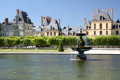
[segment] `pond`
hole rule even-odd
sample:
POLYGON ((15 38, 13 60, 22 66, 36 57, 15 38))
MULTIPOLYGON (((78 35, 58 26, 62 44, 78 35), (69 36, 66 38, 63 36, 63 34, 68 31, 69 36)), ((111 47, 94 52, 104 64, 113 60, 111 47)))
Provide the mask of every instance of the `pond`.
MULTIPOLYGON (((119 80, 120 78, 120 55, 87 55, 87 61, 80 61, 70 60, 71 55, 40 55, 37 54, 33 55, 0 55, 0 80, 119 80)), ((73 57, 77 56, 75 55, 71 56, 73 57)))

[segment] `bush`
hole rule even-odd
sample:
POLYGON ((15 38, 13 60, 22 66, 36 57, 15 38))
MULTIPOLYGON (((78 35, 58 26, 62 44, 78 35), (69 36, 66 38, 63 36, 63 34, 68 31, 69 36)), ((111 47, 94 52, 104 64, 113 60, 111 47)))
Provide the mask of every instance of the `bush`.
POLYGON ((61 41, 59 44, 58 52, 64 52, 63 45, 61 41))

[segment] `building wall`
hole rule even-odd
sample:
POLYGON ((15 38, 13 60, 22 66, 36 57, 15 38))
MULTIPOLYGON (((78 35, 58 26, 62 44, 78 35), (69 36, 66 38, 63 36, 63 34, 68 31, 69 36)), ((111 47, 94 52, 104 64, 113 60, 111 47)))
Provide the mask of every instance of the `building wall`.
POLYGON ((24 29, 25 31, 24 36, 29 35, 33 35, 33 28, 32 24, 29 24, 25 23, 24 29))
POLYGON ((53 37, 54 36, 60 36, 59 35, 59 31, 55 31, 55 30, 53 31, 47 31, 45 32, 45 36, 50 36, 51 36, 51 32, 53 37), (55 32, 57 34, 55 35, 54 32, 55 32), (48 34, 49 32, 49 35, 48 34))
POLYGON ((11 36, 15 36, 15 26, 11 25, 1 25, 1 36, 5 36, 6 37, 11 36))
POLYGON ((91 28, 89 29, 85 28, 84 33, 86 33, 86 35, 88 31, 88 36, 87 34, 88 37, 92 37, 92 38, 97 36, 101 36, 100 33, 100 31, 102 31, 102 35, 106 36, 111 35, 112 35, 112 23, 114 22, 110 21, 91 21, 91 28), (94 29, 94 24, 96 24, 96 29, 94 29), (100 29, 100 24, 102 24, 102 29, 100 29), (106 28, 106 24, 108 24, 108 28, 106 28), (94 31, 96 31, 96 35, 94 35, 94 31), (106 31, 108 31, 108 34, 106 34, 106 31))
POLYGON ((116 31, 118 31, 119 33, 117 36, 120 36, 120 31, 120 29, 112 29, 112 35, 116 35, 116 31))

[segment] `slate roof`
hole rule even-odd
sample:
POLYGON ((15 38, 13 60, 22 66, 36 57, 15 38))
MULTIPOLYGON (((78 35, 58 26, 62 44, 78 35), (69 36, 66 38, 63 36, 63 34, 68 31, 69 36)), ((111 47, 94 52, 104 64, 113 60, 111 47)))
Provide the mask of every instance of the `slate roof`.
POLYGON ((37 26, 35 27, 32 28, 36 31, 34 32, 41 32, 41 30, 40 26, 37 26))
POLYGON ((57 21, 55 24, 55 20, 53 20, 49 23, 48 27, 47 25, 45 30, 50 30, 51 25, 54 29, 55 30, 59 30, 59 25, 57 21))
MULTIPOLYGON (((70 34, 73 34, 73 32, 78 33, 80 32, 81 27, 69 27, 69 30, 70 34)), ((64 27, 62 31, 64 35, 68 35, 68 27, 64 27)))
POLYGON ((31 25, 31 21, 29 17, 28 19, 30 20, 27 20, 28 15, 27 14, 26 12, 22 11, 21 12, 22 15, 20 16, 22 16, 25 23, 30 23, 31 25))
POLYGON ((111 20, 111 18, 108 13, 104 10, 100 10, 96 16, 95 16, 94 20, 99 21, 99 15, 102 15, 103 16, 103 20, 111 20))
POLYGON ((20 11, 20 13, 18 15, 16 15, 16 17, 15 17, 16 20, 15 21, 13 21, 13 23, 16 23, 16 22, 29 23, 29 24, 32 24, 31 19, 26 17, 29 17, 28 14, 25 12, 24 11, 20 11), (19 20, 17 20, 17 17, 19 20), (17 21, 16 20, 17 20, 17 21))

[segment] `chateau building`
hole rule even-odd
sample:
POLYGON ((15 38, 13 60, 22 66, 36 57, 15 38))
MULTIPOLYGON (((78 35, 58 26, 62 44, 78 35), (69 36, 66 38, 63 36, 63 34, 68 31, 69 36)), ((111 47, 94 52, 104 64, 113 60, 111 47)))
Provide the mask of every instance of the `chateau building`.
POLYGON ((33 35, 33 24, 30 19, 26 12, 22 11, 19 11, 17 8, 17 15, 16 13, 15 20, 14 18, 12 22, 9 22, 7 17, 6 19, 5 17, 5 22, 2 23, 0 28, 2 28, 0 30, 1 36, 7 37, 12 36, 20 36, 25 37, 27 35, 33 35))
POLYGON ((107 36, 110 35, 108 36, 113 35, 119 35, 120 37, 120 21, 119 20, 115 21, 117 22, 113 21, 113 10, 111 7, 111 12, 110 16, 108 13, 108 9, 106 8, 105 10, 101 10, 97 9, 97 13, 96 16, 94 10, 92 11, 93 15, 92 13, 93 17, 92 15, 93 19, 90 21, 86 22, 86 18, 84 18, 84 23, 85 29, 82 31, 89 37, 93 37, 91 38, 98 36, 105 35, 103 36, 107 36))
POLYGON ((68 35, 76 36, 76 33, 79 33, 81 28, 82 27, 69 27, 69 24, 68 27, 63 27, 65 28, 61 29, 60 24, 60 19, 58 20, 52 20, 51 17, 47 16, 48 17, 41 17, 41 26, 37 26, 33 28, 35 32, 35 34, 33 35, 38 36, 61 36, 59 35, 70 36, 68 35))
POLYGON ((58 20, 52 20, 51 17, 48 16, 46 17, 41 16, 41 26, 37 26, 33 28, 35 31, 35 35, 38 36, 57 36, 61 35, 61 31, 60 22, 60 18, 58 23, 58 20))

